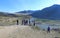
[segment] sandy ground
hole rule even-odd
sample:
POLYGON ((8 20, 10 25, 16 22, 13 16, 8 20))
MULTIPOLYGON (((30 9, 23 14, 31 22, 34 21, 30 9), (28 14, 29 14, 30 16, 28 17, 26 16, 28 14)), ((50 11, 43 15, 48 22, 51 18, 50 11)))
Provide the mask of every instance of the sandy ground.
POLYGON ((17 25, 19 26, 15 25, 11 25, 13 26, 0 26, 1 27, 0 30, 0 38, 53 38, 57 37, 60 38, 60 34, 58 32, 52 31, 50 32, 52 33, 47 33, 46 31, 40 30, 35 30, 33 29, 29 26, 17 25))

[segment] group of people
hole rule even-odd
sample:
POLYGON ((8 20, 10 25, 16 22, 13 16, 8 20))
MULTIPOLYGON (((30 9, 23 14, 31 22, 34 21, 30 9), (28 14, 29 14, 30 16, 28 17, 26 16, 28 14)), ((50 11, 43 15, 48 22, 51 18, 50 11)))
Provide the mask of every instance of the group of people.
MULTIPOLYGON (((22 20, 22 25, 27 25, 28 24, 28 20, 22 20)), ((19 20, 17 20, 17 25, 19 25, 19 20)))
MULTIPOLYGON (((28 24, 28 20, 22 20, 22 25, 27 25, 28 24)), ((48 27, 47 30, 48 33, 50 33, 50 27, 48 27)), ((17 19, 17 25, 19 25, 19 21, 17 19)), ((33 24, 35 27, 35 20, 33 24)), ((29 22, 30 22, 30 21, 29 20, 29 22)))
POLYGON ((28 24, 28 20, 22 20, 22 25, 27 25, 28 24))

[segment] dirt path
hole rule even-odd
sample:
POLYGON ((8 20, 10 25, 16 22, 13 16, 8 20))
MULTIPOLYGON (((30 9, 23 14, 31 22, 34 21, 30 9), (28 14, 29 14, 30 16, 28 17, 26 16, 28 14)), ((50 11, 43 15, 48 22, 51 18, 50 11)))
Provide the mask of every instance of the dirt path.
POLYGON ((13 26, 2 26, 2 28, 0 30, 0 38, 7 38, 11 32, 12 33, 15 29, 16 30, 17 27, 13 26))
POLYGON ((0 29, 0 38, 53 38, 58 35, 57 33, 53 32, 47 34, 46 31, 41 31, 43 30, 37 31, 39 30, 34 30, 29 26, 25 26, 17 25, 19 26, 15 25, 11 25, 13 26, 5 26, 4 28, 0 29))

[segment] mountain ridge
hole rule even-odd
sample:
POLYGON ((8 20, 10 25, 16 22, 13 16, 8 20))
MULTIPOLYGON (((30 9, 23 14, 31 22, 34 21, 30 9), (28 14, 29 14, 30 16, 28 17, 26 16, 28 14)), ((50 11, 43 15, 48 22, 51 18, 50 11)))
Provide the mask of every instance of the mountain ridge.
POLYGON ((56 20, 60 20, 60 5, 56 5, 55 3, 55 5, 45 8, 42 10, 39 11, 41 12, 36 12, 30 15, 37 18, 47 19, 56 20))

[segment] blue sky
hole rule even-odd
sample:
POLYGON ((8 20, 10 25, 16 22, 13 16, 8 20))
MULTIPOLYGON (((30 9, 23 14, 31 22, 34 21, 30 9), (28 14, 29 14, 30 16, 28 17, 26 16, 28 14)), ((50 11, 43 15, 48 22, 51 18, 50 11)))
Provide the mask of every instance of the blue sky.
POLYGON ((0 0, 0 11, 14 13, 12 12, 16 12, 24 10, 40 10, 44 8, 48 7, 54 4, 60 4, 60 0, 0 0))

